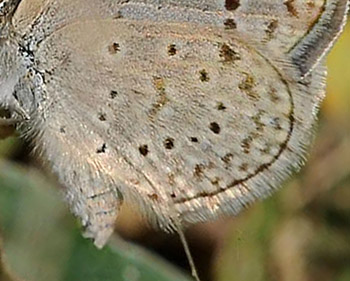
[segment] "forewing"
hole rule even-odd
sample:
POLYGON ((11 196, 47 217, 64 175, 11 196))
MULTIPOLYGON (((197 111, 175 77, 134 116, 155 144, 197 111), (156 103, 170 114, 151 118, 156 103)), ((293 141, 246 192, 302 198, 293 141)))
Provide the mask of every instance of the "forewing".
POLYGON ((242 36, 270 49, 274 53, 280 54, 288 52, 304 38, 318 22, 327 7, 331 6, 333 11, 327 17, 336 17, 339 21, 343 16, 343 9, 346 1, 334 0, 330 1, 322 0, 244 0, 183 0, 179 1, 169 0, 134 0, 128 1, 120 0, 110 1, 74 0, 70 1, 66 0, 57 1, 51 0, 36 0, 32 1, 22 0, 13 21, 18 25, 18 30, 25 30, 46 7, 50 9, 46 19, 50 22, 49 26, 53 29, 57 28, 56 24, 62 21, 66 23, 77 18, 96 16, 105 17, 116 15, 130 19, 157 21, 194 22, 203 25, 210 25, 223 26, 228 30, 235 30, 242 36))

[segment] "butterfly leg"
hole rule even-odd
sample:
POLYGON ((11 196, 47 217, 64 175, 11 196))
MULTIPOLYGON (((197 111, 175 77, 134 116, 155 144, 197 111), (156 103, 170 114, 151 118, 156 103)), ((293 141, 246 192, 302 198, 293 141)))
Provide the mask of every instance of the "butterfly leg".
POLYGON ((6 103, 6 106, 0 106, 0 139, 4 139, 9 136, 14 132, 15 125, 26 120, 29 120, 30 118, 23 108, 19 105, 18 101, 14 98, 12 98, 10 103, 6 103), (14 113, 18 116, 14 117, 13 118, 14 113))

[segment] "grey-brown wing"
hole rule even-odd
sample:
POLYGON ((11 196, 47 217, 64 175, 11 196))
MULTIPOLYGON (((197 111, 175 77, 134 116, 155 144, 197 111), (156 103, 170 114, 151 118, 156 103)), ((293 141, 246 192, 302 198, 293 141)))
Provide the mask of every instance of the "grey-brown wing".
MULTIPOLYGON (((309 93, 309 86, 304 92, 294 85, 267 59, 248 45, 226 35, 223 31, 203 28, 199 32, 184 24, 154 24, 120 19, 79 22, 53 34, 41 47, 37 56, 39 66, 48 73, 45 85, 48 97, 43 136, 62 143, 62 149, 73 149, 67 154, 80 163, 86 163, 91 171, 108 176, 125 198, 132 197, 142 201, 157 214, 164 225, 170 222, 170 207, 173 203, 186 220, 206 219, 219 213, 236 212, 246 203, 264 195, 290 170, 287 164, 295 162, 302 152, 301 145, 307 142, 300 131, 296 145, 290 145, 290 138, 298 132, 295 120, 300 120, 301 129, 312 123, 314 116, 309 109, 302 112, 294 105, 304 97, 302 108, 316 106, 315 95, 309 93)), ((70 184, 76 189, 75 178, 70 184)))
MULTIPOLYGON (((155 9, 153 1, 129 1, 123 5, 116 1, 96 1, 95 5, 102 5, 91 15, 79 15, 69 9, 55 9, 63 2, 53 1, 57 6, 48 6, 36 20, 50 16, 55 20, 41 19, 35 27, 38 40, 33 68, 43 78, 42 87, 36 94, 41 106, 33 116, 30 134, 37 134, 35 141, 68 188, 68 196, 75 212, 80 216, 98 245, 102 245, 112 231, 117 210, 122 199, 137 202, 148 217, 165 229, 171 226, 173 217, 179 215, 184 222, 205 221, 224 214, 236 214, 245 206, 271 193, 303 159, 304 151, 309 142, 317 107, 324 93, 324 69, 320 65, 303 81, 297 81, 298 64, 288 56, 287 48, 292 42, 281 40, 288 37, 290 25, 279 25, 274 37, 262 47, 255 44, 259 41, 246 38, 254 34, 260 18, 267 20, 281 15, 277 11, 288 13, 291 8, 280 1, 240 1, 241 5, 234 10, 227 6, 237 1, 208 1, 208 12, 195 7, 200 1, 189 2, 157 1, 163 7, 155 9), (115 11, 114 17, 107 17, 111 11, 115 11), (49 27, 45 20, 54 24, 49 27), (224 13, 218 13, 220 6, 224 13)), ((296 18, 295 37, 300 39, 296 46, 304 46, 305 22, 310 27, 309 34, 319 26, 296 18)), ((313 17, 319 14, 321 1, 315 1, 313 17)), ((70 5, 77 5, 81 1, 72 1, 70 5)), ((301 2, 296 1, 298 7, 302 7, 301 2)))

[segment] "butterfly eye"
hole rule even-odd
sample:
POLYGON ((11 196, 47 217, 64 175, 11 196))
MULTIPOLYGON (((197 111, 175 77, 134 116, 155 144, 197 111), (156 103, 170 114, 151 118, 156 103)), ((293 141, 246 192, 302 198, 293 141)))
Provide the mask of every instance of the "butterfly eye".
POLYGON ((0 4, 0 16, 4 16, 6 13, 5 14, 6 8, 8 6, 8 2, 6 1, 1 1, 0 4))
POLYGON ((0 17, 5 17, 10 15, 14 12, 21 0, 0 0, 0 17))

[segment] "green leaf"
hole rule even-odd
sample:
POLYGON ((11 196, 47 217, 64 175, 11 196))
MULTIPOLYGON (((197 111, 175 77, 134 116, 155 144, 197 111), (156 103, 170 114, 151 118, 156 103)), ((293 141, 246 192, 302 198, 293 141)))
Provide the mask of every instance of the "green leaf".
POLYGON ((77 281, 81 280, 96 281, 142 281, 155 280, 159 281, 192 280, 156 256, 135 245, 124 242, 117 238, 113 239, 109 245, 102 250, 96 249, 91 241, 83 238, 79 227, 62 200, 62 196, 49 183, 42 180, 42 176, 34 170, 27 170, 7 162, 0 161, 0 226, 3 239, 3 259, 7 268, 21 279, 31 281, 77 281))

